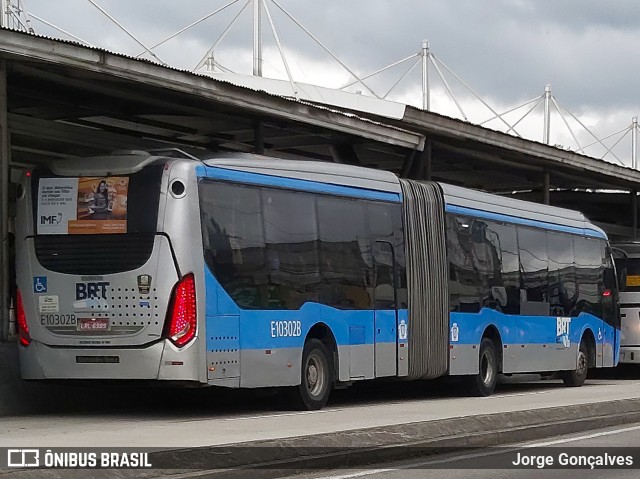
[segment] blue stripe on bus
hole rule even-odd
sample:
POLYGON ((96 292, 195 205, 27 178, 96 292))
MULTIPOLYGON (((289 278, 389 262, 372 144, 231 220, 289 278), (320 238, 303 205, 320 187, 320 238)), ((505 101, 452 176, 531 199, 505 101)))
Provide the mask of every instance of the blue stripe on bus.
MULTIPOLYGON (((316 303, 306 303, 298 310, 244 310, 238 307, 222 287, 209 269, 205 266, 206 314, 206 341, 207 351, 216 351, 232 349, 247 350, 276 350, 282 348, 302 348, 306 337, 312 327, 322 322, 331 330, 338 346, 396 342, 395 315, 390 310, 375 320, 375 312, 371 310, 341 310, 316 303), (288 323, 285 329, 279 328, 284 322, 288 323), (384 332, 376 336, 377 328, 384 332)), ((479 313, 450 312, 449 326, 450 334, 456 329, 457 340, 451 337, 449 343, 453 345, 478 345, 487 327, 494 326, 498 329, 503 345, 542 344, 558 344, 558 318, 554 316, 507 315, 501 312, 484 307, 479 313)), ((600 337, 608 350, 613 351, 616 364, 618 359, 615 343, 616 329, 592 314, 583 313, 571 318, 568 337, 572 344, 578 343, 586 330, 590 330, 598 341, 600 337)), ((408 326, 408 338, 413 333, 406 308, 398 311, 398 322, 408 326)), ((404 338, 397 343, 406 343, 408 339, 404 338)))
MULTIPOLYGON (((223 349, 227 347, 223 343, 231 334, 228 330, 235 323, 239 331, 234 335, 237 349, 270 349, 302 347, 309 331, 316 323, 324 323, 330 328, 338 345, 373 344, 375 331, 380 328, 383 333, 377 336, 378 342, 395 342, 396 332, 388 314, 381 315, 379 326, 374 319, 374 310, 342 310, 316 303, 306 303, 297 310, 242 310, 221 286, 210 270, 205 266, 207 350, 223 349), (280 336, 272 328, 276 322, 300 321, 300 329, 293 335, 280 336)), ((492 325, 497 328, 503 344, 546 344, 555 343, 557 339, 557 316, 508 315, 489 308, 483 308, 477 313, 450 312, 450 329, 456 326, 458 339, 450 344, 478 344, 486 328, 492 325)), ((582 312, 579 316, 571 318, 569 339, 573 342, 579 341, 585 329, 591 329, 596 339, 601 331, 607 343, 613 341, 615 329, 597 317, 582 312)), ((398 313, 398 321, 407 324, 409 338, 412 332, 407 309, 400 309, 398 313)))
MULTIPOLYGON (((221 286, 207 266, 205 266, 206 316, 206 342, 208 351, 224 349, 229 349, 231 337, 235 337, 240 349, 272 349, 298 347, 302 348, 306 337, 311 328, 318 323, 324 323, 329 327, 334 335, 337 345, 373 344, 376 327, 373 310, 342 310, 317 303, 307 302, 297 310, 255 310, 241 309, 221 286), (279 322, 300 322, 300 328, 291 329, 288 324, 284 335, 280 335, 278 330, 279 322), (234 321, 239 323, 239 334, 232 334, 234 321)), ((385 314, 377 325, 381 332, 377 337, 378 343, 396 343, 395 314, 391 323, 389 314, 385 314)), ((407 309, 398 311, 399 321, 407 321, 407 309)))
POLYGON ((445 210, 450 213, 454 213, 494 220, 523 225, 570 233, 578 235, 585 235, 600 238, 607 239, 606 235, 599 231, 589 229, 572 227, 548 222, 526 219, 514 216, 504 214, 489 212, 472 208, 459 206, 455 205, 447 204, 445 210))
MULTIPOLYGON (((489 308, 483 308, 479 313, 468 313, 454 312, 450 313, 450 323, 451 345, 478 345, 486 328, 493 325, 498 329, 502 343, 506 345, 537 344, 549 344, 558 343, 558 317, 551 316, 508 315, 489 308), (457 333, 457 342, 453 340, 457 333)), ((613 342, 615 328, 594 315, 582 312, 577 317, 564 318, 565 323, 568 318, 568 337, 572 343, 579 343, 585 330, 590 329, 597 341, 600 332, 605 342, 613 342)))
POLYGON ((206 170, 207 172, 207 167, 203 165, 197 165, 195 168, 195 172, 197 177, 206 177, 207 175, 206 170))
POLYGON ((357 198, 395 202, 401 202, 401 195, 396 193, 385 192, 354 187, 336 185, 314 181, 295 179, 263 174, 254 173, 214 167, 203 168, 199 165, 196 169, 196 174, 201 177, 258 185, 279 187, 316 193, 323 193, 357 198))

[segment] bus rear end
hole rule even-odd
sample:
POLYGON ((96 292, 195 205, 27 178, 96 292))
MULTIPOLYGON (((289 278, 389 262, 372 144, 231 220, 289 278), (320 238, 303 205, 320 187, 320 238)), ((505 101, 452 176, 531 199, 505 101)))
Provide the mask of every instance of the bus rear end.
POLYGON ((616 260, 618 269, 623 268, 627 273, 623 275, 625 284, 620 285, 621 342, 620 349, 620 363, 640 364, 640 243, 626 243, 624 244, 615 244, 615 248, 624 252, 624 257, 616 260))
POLYGON ((26 174, 19 203, 17 234, 18 319, 21 368, 23 379, 114 379, 204 381, 199 368, 199 354, 196 295, 197 283, 191 261, 189 238, 200 238, 190 233, 194 218, 197 226, 197 211, 191 212, 188 190, 196 191, 192 162, 171 160, 140 153, 90 159, 62 161, 26 174))

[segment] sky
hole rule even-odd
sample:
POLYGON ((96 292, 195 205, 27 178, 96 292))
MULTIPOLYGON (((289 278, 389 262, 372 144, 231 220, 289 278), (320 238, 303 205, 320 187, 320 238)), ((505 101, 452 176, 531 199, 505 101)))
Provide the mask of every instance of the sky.
MULTIPOLYGON (((631 164, 631 118, 640 114, 640 2, 634 0, 423 0, 265 0, 294 80, 338 89, 354 80, 351 74, 278 8, 282 7, 354 73, 362 77, 420 52, 422 41, 426 40, 445 81, 431 63, 428 71, 432 111, 504 131, 506 127, 499 120, 488 121, 496 114, 516 109, 502 117, 523 137, 542 142, 544 126, 543 103, 527 103, 544 95, 545 85, 551 85, 551 94, 564 114, 558 114, 552 101, 550 144, 616 163, 631 164)), ((38 20, 36 16, 95 46, 134 56, 144 50, 88 0, 22 0, 37 34, 71 39, 38 20)), ((93 0, 147 46, 154 45, 186 26, 224 6, 233 0, 93 0)), ((163 63, 192 71, 248 1, 240 0, 153 51, 163 63)), ((249 4, 214 52, 216 61, 236 73, 252 74, 252 9, 249 4)), ((400 79, 418 59, 416 57, 365 81, 381 97, 398 82, 385 98, 422 108, 422 69, 419 63, 404 79, 400 79)), ((262 13, 264 76, 283 79, 287 77, 266 13, 262 13)), ((366 87, 358 84, 346 90, 369 95, 366 87)))

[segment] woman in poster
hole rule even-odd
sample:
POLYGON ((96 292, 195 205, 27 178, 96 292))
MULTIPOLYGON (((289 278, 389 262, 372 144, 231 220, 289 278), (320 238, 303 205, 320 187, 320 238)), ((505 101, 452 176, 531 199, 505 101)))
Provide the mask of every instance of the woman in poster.
POLYGON ((109 198, 108 186, 105 180, 101 180, 94 194, 93 201, 89 208, 89 212, 91 216, 91 219, 102 220, 110 219, 109 198))

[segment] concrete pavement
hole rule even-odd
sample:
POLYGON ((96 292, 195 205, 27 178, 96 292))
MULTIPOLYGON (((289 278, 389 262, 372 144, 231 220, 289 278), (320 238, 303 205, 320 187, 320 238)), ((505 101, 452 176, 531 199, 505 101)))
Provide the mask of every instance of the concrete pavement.
POLYGON ((449 385, 435 382, 359 384, 346 391, 337 391, 326 410, 310 412, 291 412, 280 410, 277 397, 249 395, 239 392, 214 389, 196 390, 169 390, 36 384, 24 384, 13 378, 14 413, 0 417, 0 447, 133 447, 154 449, 154 464, 171 465, 188 474, 196 470, 270 464, 262 473, 273 476, 278 468, 332 467, 346 461, 352 464, 395 459, 428 452, 429 448, 483 447, 582 431, 624 423, 640 422, 640 381, 633 379, 589 379, 583 388, 565 388, 560 381, 538 381, 501 385, 494 396, 486 398, 466 398, 449 385), (26 391, 29 396, 21 404, 19 398, 26 391))

